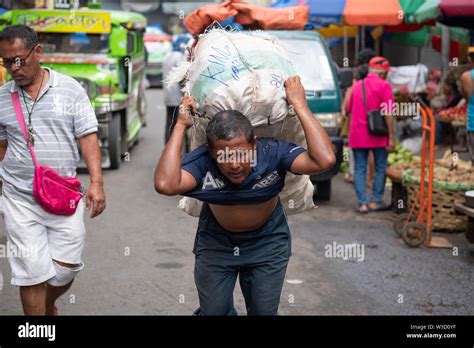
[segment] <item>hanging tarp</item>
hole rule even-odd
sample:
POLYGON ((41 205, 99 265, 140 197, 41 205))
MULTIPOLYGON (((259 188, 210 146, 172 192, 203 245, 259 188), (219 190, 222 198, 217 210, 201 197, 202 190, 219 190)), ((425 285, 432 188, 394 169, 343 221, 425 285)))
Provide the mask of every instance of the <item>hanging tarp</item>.
POLYGON ((221 3, 206 5, 195 10, 185 17, 184 23, 189 32, 195 35, 199 34, 215 22, 222 23, 234 16, 233 22, 254 30, 258 29, 269 30, 303 30, 308 22, 309 8, 305 6, 300 6, 280 8, 268 8, 245 3, 240 0, 228 0, 221 3))
POLYGON ((431 38, 430 31, 430 27, 424 25, 420 30, 416 31, 408 32, 402 32, 392 33, 391 40, 401 45, 408 46, 425 47, 428 43, 431 38))
POLYGON ((441 14, 440 18, 440 22, 446 25, 451 26, 461 27, 469 29, 474 30, 474 0, 441 0, 439 6, 441 14))
POLYGON ((374 2, 374 0, 347 0, 344 12, 344 20, 346 24, 353 25, 375 26, 380 25, 397 25, 403 23, 403 11, 397 0, 378 0, 374 2))
MULTIPOLYGON (((470 38, 469 31, 463 28, 455 27, 449 27, 449 36, 451 41, 456 41, 466 45, 470 43, 469 42, 470 38)), ((433 26, 432 33, 432 34, 438 36, 442 37, 442 25, 438 22, 434 28, 433 26)))
MULTIPOLYGON (((431 41, 434 49, 441 51, 441 47, 442 25, 438 23, 434 26, 424 26, 421 30, 412 32, 406 32, 393 33, 391 36, 391 40, 405 46, 410 46, 425 47, 431 41)), ((469 41, 469 31, 463 28, 449 27, 449 33, 451 49, 450 51, 452 56, 455 56, 459 50, 459 44, 468 45, 469 41)))

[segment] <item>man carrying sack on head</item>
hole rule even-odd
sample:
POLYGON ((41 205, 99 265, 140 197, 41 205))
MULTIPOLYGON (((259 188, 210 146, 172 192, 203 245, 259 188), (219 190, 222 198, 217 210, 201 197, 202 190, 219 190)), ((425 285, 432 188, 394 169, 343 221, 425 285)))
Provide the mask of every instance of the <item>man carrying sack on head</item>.
POLYGON ((194 277, 198 292, 200 307, 195 313, 201 315, 235 315, 233 293, 238 274, 248 315, 277 315, 285 274, 291 251, 291 237, 285 212, 278 196, 284 187, 286 172, 311 175, 330 169, 336 162, 330 139, 308 107, 303 86, 298 76, 286 79, 284 86, 288 103, 294 110, 302 125, 309 150, 295 144, 269 138, 256 139, 251 123, 247 117, 235 110, 220 111, 212 117, 206 129, 207 144, 199 146, 181 160, 181 151, 186 129, 194 124, 190 114, 196 113, 196 105, 193 97, 184 97, 176 125, 156 168, 154 182, 157 192, 167 195, 182 195, 199 199, 203 202, 194 248, 195 260, 194 277))
POLYGON ((20 287, 20 295, 25 315, 57 315, 55 300, 68 290, 77 274, 84 266, 82 260, 85 238, 83 191, 76 175, 76 166, 79 159, 77 139, 90 176, 90 186, 86 193, 86 207, 91 210, 91 218, 98 215, 105 209, 105 198, 101 168, 101 157, 97 135, 98 123, 92 106, 84 90, 76 80, 40 66, 42 50, 35 32, 23 24, 6 27, 0 34, 0 57, 12 80, 0 88, 0 158, 2 162, 1 175, 3 182, 3 210, 9 250, 14 252, 9 258, 12 278, 11 283, 20 287))

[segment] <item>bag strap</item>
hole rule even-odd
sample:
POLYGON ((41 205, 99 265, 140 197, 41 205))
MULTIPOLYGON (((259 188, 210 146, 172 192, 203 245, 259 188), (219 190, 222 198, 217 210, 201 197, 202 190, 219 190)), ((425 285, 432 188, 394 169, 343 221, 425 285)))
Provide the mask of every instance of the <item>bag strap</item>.
POLYGON ((39 164, 34 150, 31 144, 30 145, 27 129, 23 112, 21 106, 18 94, 18 92, 13 92, 12 94, 11 92, 11 97, 13 104, 15 113, 22 132, 27 143, 30 153, 32 157, 35 168, 40 166, 39 165, 39 164))
POLYGON ((367 110, 366 93, 364 81, 364 79, 362 79, 361 82, 362 86, 363 100, 364 110, 367 115, 367 110))

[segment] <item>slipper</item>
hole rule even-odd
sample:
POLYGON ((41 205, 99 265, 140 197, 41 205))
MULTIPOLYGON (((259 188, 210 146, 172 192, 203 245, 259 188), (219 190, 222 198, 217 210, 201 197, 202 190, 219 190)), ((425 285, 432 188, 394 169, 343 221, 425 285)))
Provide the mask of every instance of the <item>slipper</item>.
POLYGON ((368 206, 370 211, 386 211, 391 209, 392 205, 390 204, 381 203, 377 203, 377 207, 375 208, 371 208, 369 204, 368 206))

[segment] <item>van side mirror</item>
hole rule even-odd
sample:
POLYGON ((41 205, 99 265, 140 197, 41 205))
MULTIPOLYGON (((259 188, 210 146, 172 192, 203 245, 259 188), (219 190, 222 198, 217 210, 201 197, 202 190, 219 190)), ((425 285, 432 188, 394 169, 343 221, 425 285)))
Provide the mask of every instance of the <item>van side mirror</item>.
POLYGON ((340 87, 343 89, 347 88, 351 86, 353 82, 353 72, 352 68, 341 68, 339 72, 340 87))

